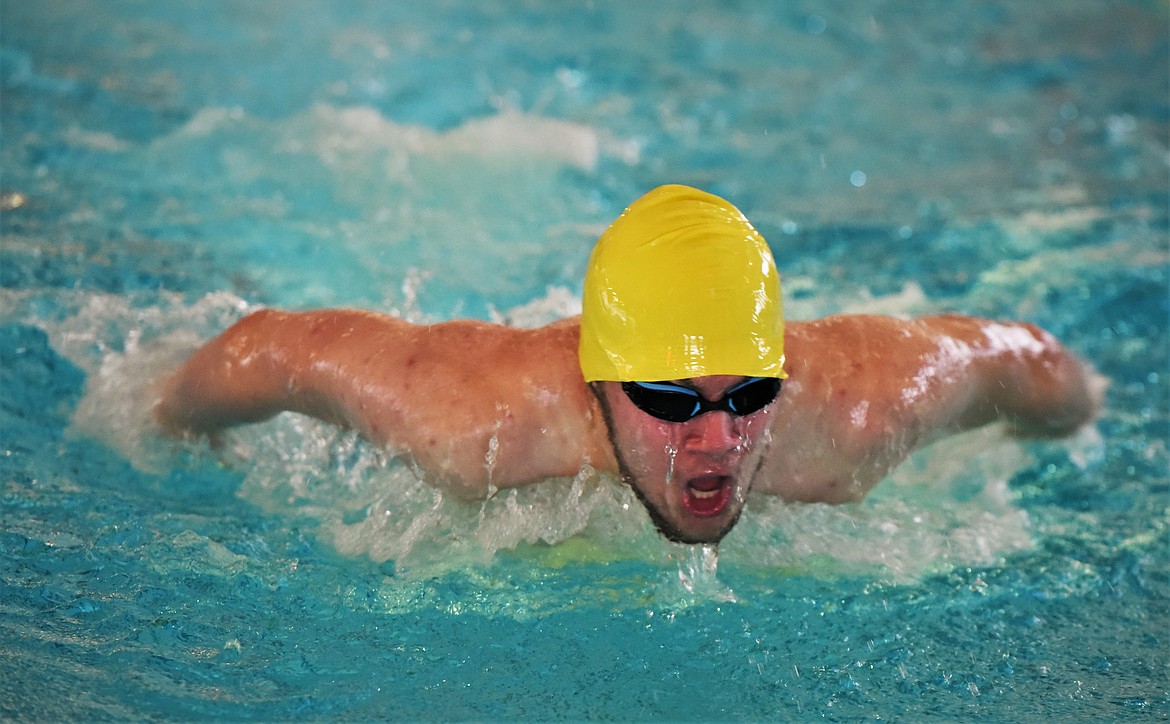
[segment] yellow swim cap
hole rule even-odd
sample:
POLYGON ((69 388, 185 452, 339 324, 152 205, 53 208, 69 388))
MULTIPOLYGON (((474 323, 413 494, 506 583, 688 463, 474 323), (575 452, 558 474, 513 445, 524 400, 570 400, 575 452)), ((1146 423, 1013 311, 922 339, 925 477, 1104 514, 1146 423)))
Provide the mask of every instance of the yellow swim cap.
POLYGON ((784 327, 779 276, 768 244, 737 208, 721 198, 687 186, 667 185, 651 191, 628 207, 600 238, 591 255, 585 277, 579 353, 580 365, 586 381, 657 381, 716 375, 784 377, 784 327))

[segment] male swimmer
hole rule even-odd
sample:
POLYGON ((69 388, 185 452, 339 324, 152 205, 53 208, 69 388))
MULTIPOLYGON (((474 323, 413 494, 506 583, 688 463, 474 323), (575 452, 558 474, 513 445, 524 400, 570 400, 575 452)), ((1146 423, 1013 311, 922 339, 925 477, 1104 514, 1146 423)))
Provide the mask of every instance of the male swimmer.
POLYGON ((531 330, 466 320, 422 326, 364 311, 255 312, 204 346, 163 383, 155 414, 164 427, 175 433, 207 433, 292 410, 348 427, 414 461, 435 485, 468 498, 577 473, 586 466, 620 477, 634 489, 658 529, 673 541, 715 544, 735 525, 750 490, 796 501, 837 503, 858 500, 914 449, 939 437, 1002 419, 1016 436, 1065 436, 1093 418, 1101 396, 1082 363, 1047 333, 1031 325, 946 315, 909 320, 861 314, 784 324, 778 272, 768 245, 738 209, 716 195, 673 184, 655 189, 631 205, 600 238, 589 260, 581 316, 531 330))

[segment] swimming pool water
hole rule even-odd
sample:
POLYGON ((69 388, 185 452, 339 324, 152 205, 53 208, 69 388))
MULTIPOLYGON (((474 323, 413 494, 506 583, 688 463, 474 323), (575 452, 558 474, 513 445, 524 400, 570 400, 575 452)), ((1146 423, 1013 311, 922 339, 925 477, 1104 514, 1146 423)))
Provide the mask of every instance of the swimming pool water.
POLYGON ((156 3, 114 1, 0 3, 0 716, 12 720, 563 719, 680 720, 1163 720, 1170 717, 1170 318, 1168 12, 1165 2, 595 3, 156 3), (716 553, 662 542, 627 489, 567 478, 472 505, 442 498, 406 466, 348 434, 293 415, 231 433, 220 447, 162 439, 149 423, 150 382, 208 337, 257 306, 359 305, 426 321, 471 316, 530 326, 576 312, 585 257, 603 226, 642 191, 664 182, 689 183, 731 197, 770 239, 782 272, 790 318, 863 310, 905 314, 950 310, 1034 321, 1056 333, 1112 382, 1096 428, 1069 441, 1017 444, 988 429, 920 452, 861 504, 829 508, 756 500, 716 553))

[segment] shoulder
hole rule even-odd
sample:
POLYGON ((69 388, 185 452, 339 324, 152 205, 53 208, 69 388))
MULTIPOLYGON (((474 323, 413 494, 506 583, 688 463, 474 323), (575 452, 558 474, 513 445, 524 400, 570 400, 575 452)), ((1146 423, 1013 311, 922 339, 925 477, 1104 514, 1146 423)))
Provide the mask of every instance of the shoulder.
POLYGON ((921 372, 938 345, 917 321, 877 315, 838 315, 807 322, 789 322, 786 335, 786 368, 790 376, 786 385, 804 408, 835 418, 842 415, 853 420, 865 418, 859 411, 895 408, 902 399, 904 391, 921 372))
POLYGON ((559 367, 575 363, 579 334, 576 320, 567 320, 536 328, 522 328, 475 320, 454 320, 416 328, 417 341, 434 354, 461 364, 499 366, 504 372, 537 368, 549 365, 559 367))
MULTIPOLYGON (((845 428, 859 434, 865 431, 884 434, 892 430, 919 429, 944 423, 966 404, 971 393, 982 381, 984 362, 994 341, 986 320, 960 315, 942 315, 910 319, 873 315, 840 315, 812 322, 791 324, 786 350, 791 387, 803 406, 816 411, 835 429, 845 428)), ((1013 344, 1026 345, 1024 338, 1035 340, 1026 328, 1005 327, 1002 336, 1013 344)))
POLYGON ((920 320, 910 320, 880 315, 838 315, 807 322, 789 322, 786 333, 786 355, 789 374, 798 378, 811 379, 868 373, 879 369, 888 374, 916 367, 922 355, 936 348, 940 331, 920 320))

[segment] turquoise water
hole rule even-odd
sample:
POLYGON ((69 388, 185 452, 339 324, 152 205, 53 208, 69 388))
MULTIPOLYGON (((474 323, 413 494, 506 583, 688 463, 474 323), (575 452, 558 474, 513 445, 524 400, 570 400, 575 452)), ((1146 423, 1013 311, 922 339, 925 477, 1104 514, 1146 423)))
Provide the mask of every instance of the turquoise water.
POLYGON ((0 2, 0 546, 0 717, 17 720, 560 719, 681 720, 1164 720, 1170 717, 1170 307, 1168 221, 1170 11, 1164 2, 619 3, 329 3, 300 0, 278 3, 0 2), (950 310, 1034 321, 1055 332, 1112 381, 1096 428, 1066 442, 1016 444, 987 429, 920 452, 860 505, 833 507, 755 500, 716 554, 662 542, 630 493, 619 486, 560 479, 475 505, 442 498, 409 468, 349 435, 293 415, 232 433, 219 448, 162 439, 149 424, 150 382, 205 339, 257 306, 361 305, 424 321, 470 316, 532 326, 576 312, 586 254, 603 226, 642 191, 664 182, 689 183, 731 197, 774 245, 791 318, 859 310, 906 314, 950 310))

